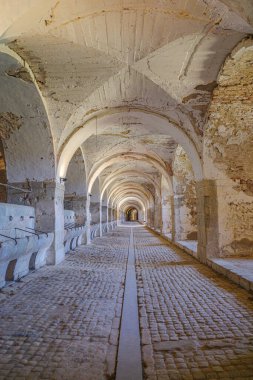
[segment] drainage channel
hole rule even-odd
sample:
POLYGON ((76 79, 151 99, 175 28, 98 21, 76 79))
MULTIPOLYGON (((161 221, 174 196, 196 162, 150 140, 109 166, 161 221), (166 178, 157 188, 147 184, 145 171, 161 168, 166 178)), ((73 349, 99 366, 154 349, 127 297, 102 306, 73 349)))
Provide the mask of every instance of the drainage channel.
POLYGON ((126 274, 124 297, 119 343, 117 363, 116 374, 116 380, 142 380, 142 368, 141 351, 140 340, 139 319, 138 310, 137 291, 135 265, 135 255, 133 237, 133 228, 131 228, 129 250, 126 274))

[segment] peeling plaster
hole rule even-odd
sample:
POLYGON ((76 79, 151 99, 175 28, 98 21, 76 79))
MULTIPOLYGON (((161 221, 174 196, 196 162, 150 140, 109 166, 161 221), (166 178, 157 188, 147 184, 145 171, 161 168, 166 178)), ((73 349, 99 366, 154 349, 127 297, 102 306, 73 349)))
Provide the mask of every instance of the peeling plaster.
POLYGON ((3 140, 9 139, 11 135, 15 130, 19 130, 21 128, 22 124, 22 116, 18 116, 16 115, 11 112, 3 112, 1 113, 0 114, 0 138, 5 139, 3 140))

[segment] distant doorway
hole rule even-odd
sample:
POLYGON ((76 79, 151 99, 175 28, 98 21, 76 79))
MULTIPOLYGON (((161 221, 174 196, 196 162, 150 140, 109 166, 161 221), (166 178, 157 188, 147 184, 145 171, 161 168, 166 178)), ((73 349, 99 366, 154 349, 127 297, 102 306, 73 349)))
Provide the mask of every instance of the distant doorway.
POLYGON ((138 221, 138 210, 135 208, 130 208, 126 213, 126 220, 129 221, 138 221))

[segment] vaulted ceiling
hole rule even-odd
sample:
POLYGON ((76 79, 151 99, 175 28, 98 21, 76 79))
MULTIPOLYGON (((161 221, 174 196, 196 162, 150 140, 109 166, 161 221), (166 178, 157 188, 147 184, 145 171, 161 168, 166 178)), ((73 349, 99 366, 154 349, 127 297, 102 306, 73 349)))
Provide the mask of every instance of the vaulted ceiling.
POLYGON ((176 126, 196 149, 197 154, 201 157, 203 128, 209 104, 219 71, 225 59, 238 42, 253 31, 253 1, 223 0, 54 0, 0 0, 0 36, 2 44, 1 51, 11 55, 20 62, 14 69, 12 64, 5 68, 5 74, 10 73, 13 87, 22 82, 34 80, 46 110, 51 132, 55 155, 58 161, 62 152, 74 136, 92 120, 93 128, 86 137, 73 143, 68 161, 78 147, 82 147, 87 178, 97 164, 117 155, 124 159, 106 166, 99 176, 102 185, 112 173, 120 173, 115 179, 120 187, 127 178, 143 187, 152 188, 149 176, 155 180, 161 174, 149 159, 137 159, 137 153, 143 157, 153 157, 171 174, 173 157, 177 146, 181 141, 169 126, 176 126), (160 123, 149 117, 149 113, 167 119, 168 127, 161 127, 160 123), (135 154, 135 159, 122 155, 127 153, 135 154))

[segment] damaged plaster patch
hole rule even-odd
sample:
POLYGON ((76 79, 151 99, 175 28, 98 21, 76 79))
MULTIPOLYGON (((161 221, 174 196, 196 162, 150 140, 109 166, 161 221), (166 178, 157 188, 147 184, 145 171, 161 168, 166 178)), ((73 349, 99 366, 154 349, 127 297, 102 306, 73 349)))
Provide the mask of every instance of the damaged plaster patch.
MULTIPOLYGON (((26 49, 22 46, 23 42, 20 40, 15 40, 8 44, 9 48, 14 51, 22 58, 24 62, 29 62, 29 66, 30 66, 33 72, 36 79, 37 84, 41 89, 46 83, 46 72, 44 67, 39 57, 34 54, 31 50, 27 49, 26 49)), ((21 79, 25 80, 24 77, 24 72, 21 79)))
POLYGON ((196 92, 188 95, 182 98, 182 103, 186 105, 189 110, 189 116, 191 117, 193 125, 198 124, 198 128, 196 130, 202 137, 203 133, 203 126, 207 118, 207 112, 210 102, 213 91, 217 86, 217 81, 213 81, 206 84, 202 84, 195 87, 196 92))
POLYGON ((212 82, 205 84, 199 85, 195 87, 196 90, 203 91, 211 92, 211 94, 216 87, 217 87, 217 83, 216 81, 212 81, 212 82))
POLYGON ((6 75, 20 79, 26 82, 31 82, 32 84, 32 80, 30 76, 30 75, 26 69, 27 68, 22 67, 17 68, 13 69, 12 68, 7 71, 6 70, 6 75))
POLYGON ((9 139, 11 135, 14 131, 19 130, 22 125, 22 116, 18 116, 14 114, 11 112, 3 112, 5 113, 0 113, 0 137, 3 139, 9 139))

